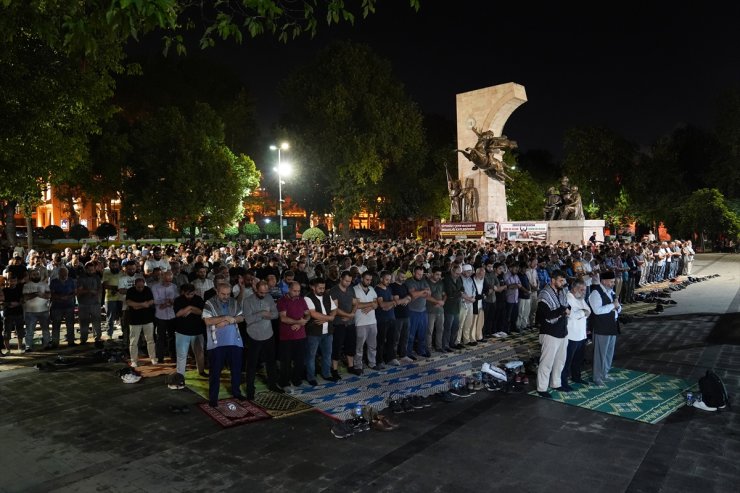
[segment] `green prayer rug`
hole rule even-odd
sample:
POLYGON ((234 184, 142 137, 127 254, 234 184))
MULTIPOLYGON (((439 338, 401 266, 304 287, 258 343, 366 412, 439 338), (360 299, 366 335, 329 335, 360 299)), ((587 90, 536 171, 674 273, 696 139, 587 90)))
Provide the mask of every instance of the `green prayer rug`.
MULTIPOLYGON (((613 368, 610 373, 612 380, 605 382, 605 386, 599 387, 592 385, 587 386, 572 384, 574 391, 565 393, 551 390, 552 400, 645 423, 655 424, 686 404, 685 391, 693 387, 692 383, 679 378, 653 374, 617 368, 613 368)), ((585 380, 590 381, 590 374, 584 374, 585 380)), ((534 390, 530 395, 539 396, 534 390)))
MULTIPOLYGON (((187 388, 207 400, 209 399, 209 377, 200 376, 196 369, 187 369, 185 375, 185 384, 187 388)), ((231 376, 228 369, 224 369, 221 374, 220 379, 219 400, 231 397, 230 389, 231 385, 230 380, 231 376)), ((256 392, 267 390, 267 385, 262 382, 260 378, 255 378, 255 384, 256 392)), ((246 395, 246 386, 243 382, 240 388, 242 395, 246 395)))

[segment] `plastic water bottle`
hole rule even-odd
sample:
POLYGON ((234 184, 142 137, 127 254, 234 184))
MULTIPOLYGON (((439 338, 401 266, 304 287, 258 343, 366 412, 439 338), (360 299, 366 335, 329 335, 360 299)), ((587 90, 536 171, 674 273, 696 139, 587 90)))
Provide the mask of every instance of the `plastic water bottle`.
POLYGON ((363 413, 363 409, 362 405, 358 404, 355 406, 354 413, 355 417, 358 419, 360 419, 361 418, 363 413))
POLYGON ((691 392, 687 392, 686 397, 686 405, 688 406, 692 406, 693 402, 693 393, 691 392))

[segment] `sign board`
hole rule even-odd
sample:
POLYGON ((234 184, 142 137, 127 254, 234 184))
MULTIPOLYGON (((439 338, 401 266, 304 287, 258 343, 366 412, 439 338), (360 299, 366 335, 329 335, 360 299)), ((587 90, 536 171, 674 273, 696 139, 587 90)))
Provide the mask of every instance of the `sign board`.
POLYGON ((484 225, 484 235, 486 239, 494 240, 498 238, 499 234, 499 223, 495 222, 485 222, 484 225))
POLYGON ((68 230, 69 228, 69 220, 67 219, 62 219, 60 223, 60 227, 64 230, 68 230))
POLYGON ((484 236, 484 222, 466 222, 464 223, 444 223, 440 225, 440 236, 443 238, 457 238, 461 239, 468 238, 479 238, 484 236))
POLYGON ((499 237, 502 239, 512 241, 546 241, 548 227, 547 223, 519 222, 512 222, 510 223, 501 223, 499 227, 500 231, 499 237))

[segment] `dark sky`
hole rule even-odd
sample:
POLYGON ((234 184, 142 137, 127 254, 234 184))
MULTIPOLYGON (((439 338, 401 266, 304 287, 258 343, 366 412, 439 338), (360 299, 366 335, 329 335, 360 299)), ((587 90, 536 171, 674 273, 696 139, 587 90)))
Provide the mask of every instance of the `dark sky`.
POLYGON ((561 155, 563 131, 575 125, 604 125, 645 147, 679 125, 688 123, 710 128, 719 92, 740 82, 740 6, 717 2, 620 2, 423 0, 420 12, 414 13, 406 0, 379 0, 376 13, 352 26, 321 26, 316 39, 305 38, 283 44, 269 38, 249 39, 241 46, 221 45, 214 55, 235 67, 256 96, 259 115, 267 132, 281 110, 274 85, 332 39, 349 39, 370 44, 379 55, 391 60, 410 97, 426 112, 439 114, 455 120, 455 94, 507 82, 524 84, 530 100, 513 113, 504 131, 524 149, 547 149, 557 156, 561 155))

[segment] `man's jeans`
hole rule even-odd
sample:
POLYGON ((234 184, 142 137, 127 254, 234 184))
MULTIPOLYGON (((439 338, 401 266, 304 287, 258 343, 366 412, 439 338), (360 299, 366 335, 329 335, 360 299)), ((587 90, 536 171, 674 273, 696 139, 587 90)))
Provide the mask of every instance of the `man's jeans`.
POLYGON ((90 325, 92 324, 95 341, 100 340, 102 335, 101 322, 101 315, 100 306, 96 304, 92 305, 79 305, 80 335, 81 344, 87 342, 90 325))
POLYGON ((189 347, 192 348, 196 363, 196 366, 199 373, 204 371, 204 361, 203 338, 202 334, 194 335, 187 335, 179 333, 175 333, 175 341, 177 358, 176 369, 177 373, 185 375, 189 347))
POLYGON ((61 323, 64 321, 66 329, 66 333, 65 340, 68 342, 74 342, 75 338, 74 327, 74 307, 58 309, 52 308, 50 314, 51 318, 52 336, 52 344, 58 344, 60 340, 61 323))
POLYGON ((37 321, 39 323, 42 333, 42 345, 46 346, 50 343, 49 320, 49 311, 43 312, 29 312, 25 313, 24 317, 26 325, 26 348, 29 349, 33 347, 33 338, 37 321))
POLYGON ((107 332, 109 337, 113 335, 114 330, 115 326, 115 322, 121 320, 122 310, 122 301, 107 301, 106 306, 107 332))
POLYGON ((328 378, 331 374, 331 363, 332 345, 333 339, 331 334, 324 334, 320 336, 307 336, 305 368, 306 366, 307 381, 315 380, 315 368, 317 349, 321 349, 321 375, 328 378))

